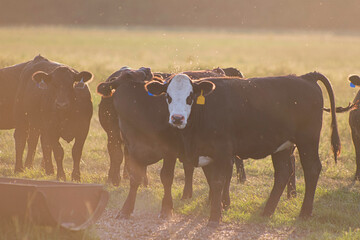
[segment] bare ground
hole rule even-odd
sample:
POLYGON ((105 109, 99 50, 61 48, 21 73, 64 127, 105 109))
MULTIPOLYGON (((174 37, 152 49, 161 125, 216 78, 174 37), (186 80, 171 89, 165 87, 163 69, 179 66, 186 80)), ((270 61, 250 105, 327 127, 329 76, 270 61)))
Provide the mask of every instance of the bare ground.
POLYGON ((130 239, 181 239, 204 239, 209 240, 214 239, 218 240, 231 239, 259 239, 263 240, 268 239, 301 239, 306 237, 310 232, 297 230, 294 228, 273 228, 260 224, 221 223, 219 227, 215 229, 207 227, 207 220, 203 218, 179 215, 175 215, 169 220, 165 220, 159 219, 157 215, 153 213, 137 212, 128 220, 120 220, 114 219, 118 211, 112 210, 106 210, 101 219, 97 222, 96 227, 97 232, 100 238, 104 240, 117 239, 115 240, 130 239))

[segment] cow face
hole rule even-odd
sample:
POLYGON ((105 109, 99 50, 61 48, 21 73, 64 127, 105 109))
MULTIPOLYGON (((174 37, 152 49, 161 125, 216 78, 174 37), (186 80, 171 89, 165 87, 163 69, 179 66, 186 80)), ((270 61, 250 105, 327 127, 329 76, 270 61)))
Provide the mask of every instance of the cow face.
POLYGON ((164 83, 153 81, 150 82, 145 85, 145 89, 151 94, 156 96, 162 94, 166 94, 166 100, 168 105, 169 115, 169 123, 173 126, 182 129, 186 127, 189 117, 191 112, 192 106, 197 97, 201 95, 205 96, 209 94, 214 90, 215 86, 213 83, 205 80, 193 81, 185 74, 179 74, 172 77, 168 82, 164 83))
POLYGON ((44 89, 48 89, 54 100, 54 106, 56 110, 63 111, 68 110, 72 104, 75 100, 75 89, 78 88, 80 89, 85 87, 85 83, 92 79, 92 73, 84 71, 79 73, 74 72, 74 71, 67 67, 59 67, 49 74, 41 71, 39 71, 33 74, 32 78, 37 84, 39 88, 44 89))

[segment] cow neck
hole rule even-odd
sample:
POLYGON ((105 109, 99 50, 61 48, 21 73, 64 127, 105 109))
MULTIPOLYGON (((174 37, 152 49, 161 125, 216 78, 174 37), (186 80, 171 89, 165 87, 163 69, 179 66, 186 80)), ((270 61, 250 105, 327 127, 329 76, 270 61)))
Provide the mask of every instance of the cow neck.
POLYGON ((201 147, 199 143, 203 137, 203 133, 202 129, 204 129, 205 117, 205 105, 198 105, 195 103, 192 108, 191 114, 190 114, 188 123, 185 129, 181 133, 184 149, 185 156, 189 161, 193 161, 194 165, 198 167, 198 159, 200 152, 200 147, 201 147))

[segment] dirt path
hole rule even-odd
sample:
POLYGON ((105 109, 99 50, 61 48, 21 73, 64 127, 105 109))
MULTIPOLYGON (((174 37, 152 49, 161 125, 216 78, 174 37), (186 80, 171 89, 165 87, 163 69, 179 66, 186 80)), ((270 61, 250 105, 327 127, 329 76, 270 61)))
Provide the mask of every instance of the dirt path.
POLYGON ((273 229, 260 224, 232 224, 223 223, 216 229, 206 228, 207 220, 202 218, 193 218, 186 216, 178 215, 174 215, 171 220, 163 220, 158 218, 156 214, 137 212, 128 220, 119 220, 115 219, 117 211, 111 210, 106 210, 101 218, 96 225, 97 232, 101 239, 106 240, 114 239, 118 240, 127 239, 154 239, 158 240, 163 239, 203 239, 207 240, 242 239, 299 239, 303 238, 308 234, 291 228, 273 229))

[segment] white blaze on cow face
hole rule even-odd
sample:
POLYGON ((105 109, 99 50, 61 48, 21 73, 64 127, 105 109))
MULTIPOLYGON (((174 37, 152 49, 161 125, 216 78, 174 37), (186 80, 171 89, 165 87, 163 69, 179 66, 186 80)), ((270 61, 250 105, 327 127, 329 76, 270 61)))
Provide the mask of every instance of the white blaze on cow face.
POLYGON ((167 100, 169 112, 170 113, 169 118, 169 123, 173 126, 181 129, 185 128, 189 116, 191 112, 192 102, 187 101, 188 97, 191 97, 193 92, 193 87, 190 79, 187 75, 183 74, 179 74, 174 76, 170 82, 167 88, 167 100))

